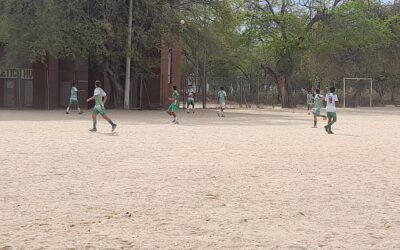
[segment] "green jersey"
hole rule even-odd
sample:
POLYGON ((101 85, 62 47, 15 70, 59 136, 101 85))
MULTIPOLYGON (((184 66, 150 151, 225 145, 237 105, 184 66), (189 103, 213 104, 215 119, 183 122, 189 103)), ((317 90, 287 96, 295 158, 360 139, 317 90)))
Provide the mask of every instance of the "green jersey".
POLYGON ((77 100, 77 96, 78 90, 77 88, 73 86, 71 89, 71 93, 70 98, 72 100, 77 100))
POLYGON ((176 90, 174 90, 172 94, 172 98, 174 103, 177 103, 178 102, 179 92, 176 90))
POLYGON ((321 109, 322 107, 320 100, 322 97, 323 99, 323 96, 318 94, 316 94, 314 100, 314 108, 317 109, 321 109))
POLYGON ((312 94, 307 94, 307 104, 312 104, 312 100, 313 98, 312 94))
POLYGON ((224 90, 220 90, 218 93, 218 99, 219 103, 224 103, 225 101, 226 96, 226 92, 224 90))
POLYGON ((95 102, 95 106, 102 106, 102 107, 104 106, 103 97, 107 95, 106 94, 105 92, 102 88, 98 87, 94 90, 95 102))

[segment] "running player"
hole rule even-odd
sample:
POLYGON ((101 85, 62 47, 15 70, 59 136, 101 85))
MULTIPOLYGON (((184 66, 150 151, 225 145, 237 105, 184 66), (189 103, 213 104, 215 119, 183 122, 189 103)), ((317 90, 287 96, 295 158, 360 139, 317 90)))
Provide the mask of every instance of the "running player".
POLYGON ((189 83, 188 88, 186 91, 187 103, 187 113, 190 113, 190 105, 192 105, 192 112, 195 113, 194 98, 194 93, 195 93, 191 83, 189 83))
POLYGON ((330 93, 326 95, 325 99, 326 105, 327 115, 328 119, 328 123, 325 127, 326 132, 329 134, 333 134, 332 129, 332 125, 337 121, 336 108, 336 103, 340 102, 339 101, 337 96, 335 92, 335 87, 331 87, 330 89, 330 93))
POLYGON ((87 99, 87 102, 94 100, 95 100, 95 105, 93 109, 92 116, 93 124, 93 128, 88 131, 95 132, 97 131, 97 126, 96 128, 97 122, 97 115, 99 114, 106 120, 107 120, 112 127, 112 132, 114 132, 117 126, 106 114, 106 110, 104 106, 104 105, 107 100, 107 96, 105 92, 100 86, 101 86, 101 82, 98 80, 95 81, 95 86, 94 95, 90 98, 87 99))
POLYGON ((227 95, 225 91, 224 92, 224 87, 221 86, 219 91, 218 92, 218 101, 220 110, 217 113, 219 117, 224 117, 225 101, 227 100, 225 100, 227 95))
POLYGON ((321 110, 322 103, 321 105, 321 103, 323 99, 323 95, 321 94, 320 93, 320 89, 316 89, 316 93, 314 99, 314 107, 313 111, 314 119, 314 128, 317 128, 317 118, 319 117, 323 117, 324 120, 326 120, 326 116, 320 114, 321 110))
POLYGON ((73 82, 72 84, 70 97, 69 102, 69 104, 66 111, 66 114, 69 114, 70 107, 73 105, 76 106, 79 114, 82 114, 81 110, 79 106, 78 97, 78 92, 82 91, 80 90, 78 90, 76 86, 76 82, 73 82))
POLYGON ((179 124, 179 122, 177 120, 176 113, 175 113, 176 111, 179 107, 179 93, 176 86, 173 86, 173 89, 172 98, 169 99, 173 101, 172 102, 169 107, 167 111, 168 114, 174 118, 172 122, 174 124, 179 124))
POLYGON ((307 97, 307 102, 308 114, 309 116, 312 108, 313 98, 312 91, 310 90, 308 90, 307 97))

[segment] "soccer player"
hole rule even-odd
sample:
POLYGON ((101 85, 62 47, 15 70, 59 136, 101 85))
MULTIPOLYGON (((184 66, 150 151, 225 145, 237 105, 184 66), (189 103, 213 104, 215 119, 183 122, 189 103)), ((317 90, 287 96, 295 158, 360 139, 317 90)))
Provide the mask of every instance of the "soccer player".
POLYGON ((312 92, 311 90, 308 90, 307 97, 307 101, 308 115, 310 115, 310 112, 312 108, 313 99, 312 92))
POLYGON ((172 102, 169 107, 167 111, 168 114, 174 118, 172 122, 174 124, 179 124, 179 122, 177 120, 176 111, 179 107, 179 93, 176 86, 173 86, 173 89, 172 98, 169 99, 173 101, 172 102))
POLYGON ((93 128, 88 131, 94 132, 98 131, 97 130, 96 124, 97 126, 97 115, 99 114, 106 120, 107 120, 112 127, 112 132, 114 132, 117 126, 106 114, 106 110, 104 106, 104 105, 107 100, 107 96, 105 92, 100 86, 101 86, 101 82, 98 80, 95 81, 95 86, 94 95, 90 98, 87 99, 87 102, 94 100, 95 100, 95 105, 92 112, 93 128))
POLYGON ((220 110, 217 113, 219 117, 224 117, 225 101, 227 100, 225 100, 227 95, 225 91, 224 92, 224 87, 221 86, 219 91, 218 92, 218 101, 220 110))
POLYGON ((76 86, 76 82, 73 82, 72 85, 71 89, 71 93, 69 101, 69 104, 66 111, 66 114, 69 114, 70 107, 73 105, 76 106, 79 114, 82 114, 81 110, 79 106, 78 99, 78 92, 82 91, 80 90, 78 90, 76 86))
POLYGON ((326 105, 327 115, 328 119, 328 123, 325 127, 326 132, 329 134, 333 134, 332 129, 332 125, 337 121, 336 108, 336 103, 340 102, 339 101, 337 96, 335 92, 335 87, 331 87, 330 89, 330 93, 326 95, 325 99, 326 105))
POLYGON ((192 84, 189 83, 188 88, 186 91, 187 101, 187 113, 190 113, 190 105, 192 105, 192 110, 193 114, 195 112, 194 99, 194 92, 195 94, 193 87, 192 89, 192 84))
POLYGON ((319 117, 323 117, 324 120, 326 120, 326 116, 320 114, 321 110, 321 101, 323 100, 323 96, 324 95, 320 94, 320 89, 316 89, 316 93, 314 99, 314 108, 313 112, 314 118, 314 128, 317 128, 317 118, 319 117))

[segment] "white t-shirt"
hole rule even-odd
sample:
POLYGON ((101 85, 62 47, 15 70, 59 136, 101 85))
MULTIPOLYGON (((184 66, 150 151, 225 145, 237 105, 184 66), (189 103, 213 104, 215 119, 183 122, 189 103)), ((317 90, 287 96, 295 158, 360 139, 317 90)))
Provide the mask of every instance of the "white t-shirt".
POLYGON ((330 93, 326 95, 325 100, 327 102, 326 109, 327 112, 336 112, 336 104, 335 102, 339 101, 337 95, 334 93, 330 93))
POLYGON ((94 91, 94 96, 96 96, 100 95, 102 97, 106 96, 106 95, 105 91, 101 88, 100 87, 96 87, 94 91))

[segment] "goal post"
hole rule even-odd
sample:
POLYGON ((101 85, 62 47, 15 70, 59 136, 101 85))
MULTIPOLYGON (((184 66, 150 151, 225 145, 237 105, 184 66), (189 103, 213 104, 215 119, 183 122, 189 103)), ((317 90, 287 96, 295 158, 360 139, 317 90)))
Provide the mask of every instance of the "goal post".
POLYGON ((343 106, 345 109, 346 105, 346 80, 355 80, 357 81, 362 80, 369 81, 370 83, 370 107, 372 107, 373 88, 373 79, 371 78, 343 78, 343 106))

